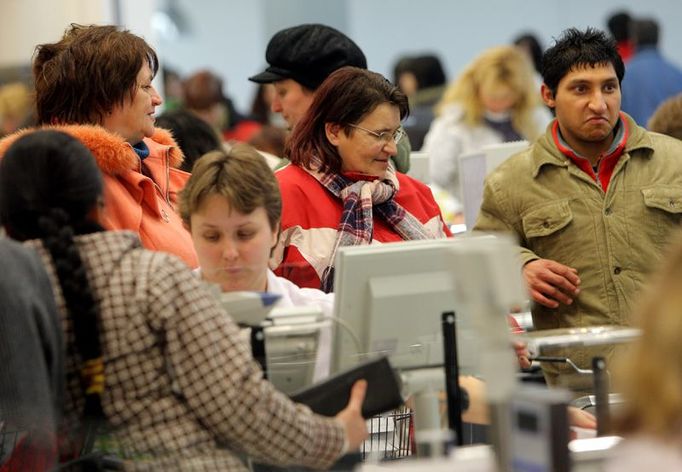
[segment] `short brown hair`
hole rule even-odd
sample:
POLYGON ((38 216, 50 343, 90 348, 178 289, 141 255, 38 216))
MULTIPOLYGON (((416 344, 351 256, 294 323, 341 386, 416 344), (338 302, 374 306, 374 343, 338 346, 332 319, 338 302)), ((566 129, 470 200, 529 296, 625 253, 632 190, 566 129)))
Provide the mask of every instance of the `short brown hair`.
POLYGON ((117 105, 123 105, 127 99, 133 100, 137 76, 146 60, 154 76, 158 69, 158 59, 154 50, 141 38, 116 26, 80 25, 72 24, 59 42, 37 46, 33 62, 33 74, 35 83, 37 116, 41 124, 85 124, 101 124, 103 117, 117 105))
POLYGON ((223 97, 222 86, 222 81, 219 77, 207 70, 203 70, 194 74, 185 80, 182 85, 183 86, 184 102, 186 107, 195 110, 205 110, 209 109, 217 103, 221 102, 223 97))
POLYGON ((339 172, 341 168, 341 159, 335 146, 328 141, 325 131, 325 123, 333 123, 341 125, 345 133, 349 135, 355 131, 352 125, 357 123, 383 103, 395 105, 399 110, 401 120, 409 114, 408 98, 398 88, 380 74, 355 67, 344 67, 332 73, 317 90, 308 111, 294 129, 286 147, 286 153, 293 164, 310 169, 311 156, 316 155, 322 160, 322 172, 339 172))
POLYGON ((208 196, 215 194, 225 197, 232 208, 243 214, 249 214, 261 206, 265 209, 271 229, 277 229, 281 215, 281 198, 277 181, 272 171, 262 156, 250 146, 245 144, 236 144, 228 151, 213 151, 206 154, 196 161, 190 178, 181 193, 179 211, 184 223, 189 227, 192 214, 196 212, 208 196))

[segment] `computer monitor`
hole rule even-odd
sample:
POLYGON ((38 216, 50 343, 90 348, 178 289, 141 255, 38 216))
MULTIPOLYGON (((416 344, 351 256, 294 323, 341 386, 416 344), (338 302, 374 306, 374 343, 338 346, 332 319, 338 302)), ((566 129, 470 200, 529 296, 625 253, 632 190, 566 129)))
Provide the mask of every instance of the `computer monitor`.
MULTIPOLYGON (((447 257, 449 247, 460 243, 455 239, 397 242, 380 245, 344 247, 339 249, 335 265, 335 317, 340 321, 334 325, 334 346, 332 360, 332 372, 350 367, 371 356, 388 355, 392 365, 400 370, 443 365, 441 316, 443 312, 458 311, 454 290, 453 272, 447 257), (351 330, 356 336, 348 335, 351 330)), ((462 372, 471 372, 475 365, 475 353, 464 348, 459 350, 462 372)), ((458 318, 457 327, 460 346, 464 346, 472 333, 463 318, 458 318)))
POLYGON ((410 152, 410 167, 407 174, 412 177, 427 185, 431 183, 429 167, 429 153, 422 151, 410 152))
POLYGON ((465 223, 467 228, 470 232, 474 225, 479 212, 482 201, 485 177, 490 173, 500 164, 512 155, 528 147, 529 143, 525 141, 516 141, 484 146, 480 151, 459 156, 459 174, 462 202, 464 209, 465 223))
POLYGON ((335 315, 340 321, 334 325, 334 346, 332 360, 332 372, 347 368, 370 356, 386 354, 395 368, 402 370, 442 366, 444 362, 442 339, 442 312, 455 311, 459 367, 462 374, 478 374, 490 369, 481 363, 493 363, 482 350, 501 352, 504 359, 500 366, 512 373, 514 362, 506 316, 510 307, 521 302, 527 297, 514 244, 509 238, 484 235, 470 235, 452 239, 400 242, 381 245, 339 248, 336 261, 335 290, 336 294, 335 315), (347 334, 349 330, 355 332, 357 340, 347 334))

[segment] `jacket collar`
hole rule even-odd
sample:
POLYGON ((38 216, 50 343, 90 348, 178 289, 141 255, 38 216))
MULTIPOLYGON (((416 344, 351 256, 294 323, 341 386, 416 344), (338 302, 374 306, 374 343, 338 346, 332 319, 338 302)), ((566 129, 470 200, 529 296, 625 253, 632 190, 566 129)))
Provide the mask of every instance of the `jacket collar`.
MULTIPOLYGON (((551 165, 563 167, 568 167, 571 163, 570 158, 561 152, 555 144, 552 134, 552 129, 556 120, 555 118, 547 127, 545 134, 538 139, 531 149, 531 154, 533 177, 537 177, 544 165, 551 165)), ((653 144, 650 136, 645 129, 639 126, 630 116, 623 112, 620 112, 621 119, 625 122, 630 133, 625 144, 625 148, 622 154, 629 154, 633 151, 639 149, 649 149, 653 151, 653 144)), ((646 152, 637 154, 643 156, 650 157, 653 153, 646 152)))
MULTIPOLYGON (((0 156, 3 156, 9 146, 20 137, 40 129, 51 129, 67 133, 81 141, 93 154, 101 171, 111 175, 118 175, 130 170, 139 170, 140 160, 130 144, 125 141, 122 137, 96 125, 56 125, 22 130, 0 140, 0 156)), ((169 131, 157 127, 151 139, 145 138, 144 142, 150 149, 152 153, 159 148, 165 148, 169 150, 168 154, 171 167, 179 167, 183 160, 182 153, 172 137, 169 131)))

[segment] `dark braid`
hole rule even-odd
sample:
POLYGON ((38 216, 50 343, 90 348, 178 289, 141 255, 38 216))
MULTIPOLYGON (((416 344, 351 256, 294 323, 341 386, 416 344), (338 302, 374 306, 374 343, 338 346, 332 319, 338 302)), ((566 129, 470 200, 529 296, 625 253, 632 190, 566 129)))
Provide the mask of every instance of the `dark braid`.
POLYGON ((74 239, 75 235, 90 233, 102 229, 90 216, 102 194, 102 177, 91 152, 76 139, 64 133, 51 130, 41 130, 24 135, 11 145, 0 162, 0 221, 10 236, 18 240, 39 239, 50 253, 65 302, 68 315, 72 321, 76 347, 81 359, 81 375, 85 401, 85 432, 104 417, 101 399, 104 387, 104 373, 100 335, 99 306, 94 298, 80 253, 74 239))
POLYGON ((51 255, 68 312, 73 322, 76 346, 82 359, 81 377, 86 398, 85 407, 85 417, 104 417, 100 398, 104 388, 104 372, 98 322, 99 308, 93 296, 82 260, 74 239, 74 232, 70 224, 68 215, 63 209, 53 208, 48 214, 38 219, 38 224, 42 232, 41 240, 51 255))

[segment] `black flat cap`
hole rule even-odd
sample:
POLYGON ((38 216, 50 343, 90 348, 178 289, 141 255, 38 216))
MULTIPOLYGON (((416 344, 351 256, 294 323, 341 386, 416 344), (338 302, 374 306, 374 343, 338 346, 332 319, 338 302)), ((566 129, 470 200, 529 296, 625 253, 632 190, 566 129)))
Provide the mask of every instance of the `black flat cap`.
POLYGON ((367 69, 367 62, 365 56, 356 43, 339 31, 331 27, 319 24, 305 24, 282 30, 275 34, 269 42, 266 51, 266 59, 269 65, 265 71, 248 79, 254 82, 259 83, 270 83, 286 79, 293 79, 309 89, 314 90, 334 71, 345 66, 352 66, 367 69))

